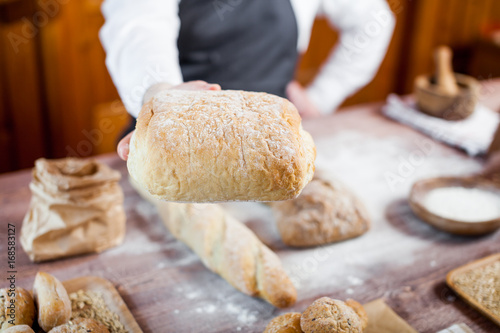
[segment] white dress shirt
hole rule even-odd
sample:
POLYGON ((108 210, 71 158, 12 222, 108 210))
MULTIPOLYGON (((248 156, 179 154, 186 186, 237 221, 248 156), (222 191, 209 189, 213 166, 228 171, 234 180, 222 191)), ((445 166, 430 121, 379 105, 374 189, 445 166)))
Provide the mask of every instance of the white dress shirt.
MULTIPOLYGON (((180 25, 178 14, 179 0, 105 0, 102 9, 106 21, 100 32, 100 38, 107 54, 106 65, 128 112, 136 118, 142 106, 143 96, 147 89, 154 84, 164 82, 175 85, 183 82, 178 56, 177 41, 180 25)), ((309 96, 322 113, 331 113, 341 104, 343 100, 371 81, 383 59, 392 35, 395 19, 385 0, 291 0, 298 26, 298 52, 305 52, 308 46, 313 23, 316 16, 323 15, 340 31, 340 42, 332 52, 318 75, 307 89, 309 96)), ((239 2, 226 0, 227 6, 237 6, 239 2)), ((230 12, 220 12, 221 19, 230 12)))

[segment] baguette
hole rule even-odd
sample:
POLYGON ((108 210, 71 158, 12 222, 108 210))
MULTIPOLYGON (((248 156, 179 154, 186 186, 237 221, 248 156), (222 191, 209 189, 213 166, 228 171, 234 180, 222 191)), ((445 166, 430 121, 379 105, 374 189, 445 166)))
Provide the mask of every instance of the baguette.
POLYGON ((57 326, 67 323, 71 316, 71 302, 66 290, 60 281, 50 274, 42 272, 38 272, 35 278, 33 290, 38 312, 38 325, 46 332, 57 326))
POLYGON ((197 91, 167 90, 158 94, 149 102, 145 104, 138 117, 135 131, 130 143, 130 151, 127 164, 130 175, 153 196, 159 199, 175 202, 272 201, 294 199, 311 179, 314 172, 315 147, 311 135, 302 129, 301 120, 296 108, 287 100, 270 94, 239 91, 197 91))
POLYGON ((274 306, 282 308, 290 306, 295 303, 297 296, 296 290, 282 266, 278 256, 263 244, 249 228, 226 213, 219 204, 189 204, 171 203, 158 200, 131 178, 129 178, 131 185, 142 197, 155 205, 164 224, 174 236, 193 250, 200 258, 206 267, 222 277, 235 288, 248 295, 262 298, 274 306))
POLYGON ((4 332, 5 329, 18 325, 25 325, 32 326, 35 315, 35 307, 33 298, 28 291, 17 286, 15 289, 0 289, 0 332, 4 332))
POLYGON ((185 204, 162 202, 157 202, 158 211, 166 226, 176 238, 182 241, 192 249, 200 258, 207 268, 220 275, 235 288, 248 295, 262 298, 276 307, 283 308, 294 304, 297 296, 296 289, 283 269, 278 256, 262 243, 250 229, 226 213, 222 207, 216 204, 185 204))

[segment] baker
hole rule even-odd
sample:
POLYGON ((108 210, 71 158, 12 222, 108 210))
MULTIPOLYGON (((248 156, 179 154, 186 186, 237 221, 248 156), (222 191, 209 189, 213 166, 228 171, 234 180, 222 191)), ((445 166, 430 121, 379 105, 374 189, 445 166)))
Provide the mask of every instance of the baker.
MULTIPOLYGON (((128 112, 136 119, 143 103, 163 89, 188 89, 211 90, 230 89, 266 92, 288 98, 297 108, 302 117, 312 117, 333 112, 345 99, 370 81, 376 72, 384 56, 391 37, 395 18, 384 0, 136 0, 105 0, 102 9, 106 21, 100 32, 100 37, 107 54, 106 61, 108 69, 128 112), (310 86, 303 87, 293 79, 299 55, 307 49, 314 19, 318 15, 324 15, 340 32, 340 43, 331 54, 310 86)), ((128 155, 129 134, 118 144, 118 154, 125 160, 128 155)), ((134 130, 133 123, 128 131, 134 130)))

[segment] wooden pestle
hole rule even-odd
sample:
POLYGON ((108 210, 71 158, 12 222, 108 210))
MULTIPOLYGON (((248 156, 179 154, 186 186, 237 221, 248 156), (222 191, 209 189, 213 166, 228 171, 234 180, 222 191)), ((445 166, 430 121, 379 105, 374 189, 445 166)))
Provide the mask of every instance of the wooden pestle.
POLYGON ((435 69, 435 84, 433 87, 435 91, 441 94, 449 96, 454 96, 459 94, 459 90, 452 67, 452 53, 451 49, 447 46, 440 46, 434 51, 435 69))

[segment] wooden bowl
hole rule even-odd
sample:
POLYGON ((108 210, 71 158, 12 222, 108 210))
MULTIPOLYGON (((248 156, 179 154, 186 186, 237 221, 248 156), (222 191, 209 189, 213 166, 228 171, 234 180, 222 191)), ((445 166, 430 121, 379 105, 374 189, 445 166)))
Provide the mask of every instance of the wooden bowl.
POLYGON ((420 75, 415 80, 415 97, 419 110, 429 115, 441 118, 447 120, 461 120, 466 118, 472 114, 476 106, 480 90, 480 86, 477 80, 471 76, 455 73, 456 80, 460 89, 460 93, 455 96, 449 96, 440 94, 432 89, 433 79, 431 75, 420 75))
POLYGON ((410 206, 413 211, 420 219, 437 228, 453 234, 464 235, 479 235, 489 233, 494 231, 500 227, 500 218, 485 221, 475 222, 466 222, 447 218, 434 214, 425 208, 424 201, 427 194, 433 189, 447 187, 454 187, 475 188, 495 193, 500 196, 500 186, 497 184, 483 178, 475 177, 438 177, 417 181, 413 186, 410 194, 409 201, 410 206))

